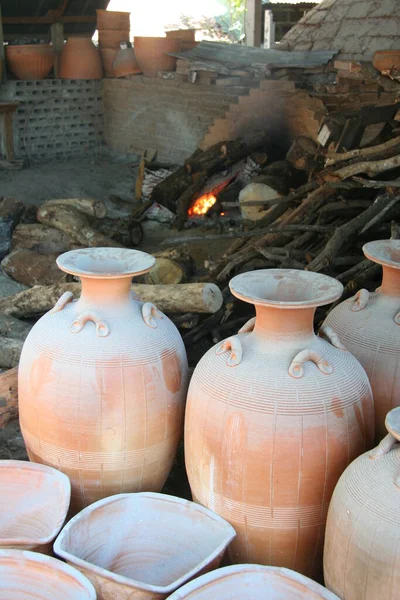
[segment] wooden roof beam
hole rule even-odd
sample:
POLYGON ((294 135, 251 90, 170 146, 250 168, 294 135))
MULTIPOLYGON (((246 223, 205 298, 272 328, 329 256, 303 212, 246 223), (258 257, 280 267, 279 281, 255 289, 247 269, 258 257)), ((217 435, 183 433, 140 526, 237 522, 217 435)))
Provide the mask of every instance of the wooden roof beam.
POLYGON ((96 23, 96 15, 90 16, 85 15, 75 16, 64 16, 58 17, 55 15, 48 15, 40 17, 3 17, 2 21, 4 25, 21 25, 44 24, 52 24, 56 22, 60 22, 64 24, 73 23, 96 23))

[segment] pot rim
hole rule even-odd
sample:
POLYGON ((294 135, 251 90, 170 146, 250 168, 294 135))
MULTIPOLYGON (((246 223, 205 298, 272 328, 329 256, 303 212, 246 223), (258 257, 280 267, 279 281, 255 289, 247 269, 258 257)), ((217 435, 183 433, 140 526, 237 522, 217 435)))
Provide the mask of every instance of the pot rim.
POLYGON ((72 564, 118 583, 129 587, 160 594, 170 594, 200 572, 223 552, 236 535, 234 528, 219 515, 199 504, 174 496, 153 492, 139 492, 118 494, 105 498, 94 503, 84 509, 71 519, 61 531, 53 546, 54 553, 72 564), (77 557, 63 548, 64 539, 74 524, 88 516, 102 506, 116 502, 122 501, 126 498, 133 500, 138 497, 153 499, 187 507, 194 512, 199 512, 222 525, 226 529, 226 534, 223 540, 210 554, 186 573, 174 581, 164 586, 150 584, 126 577, 77 557))
POLYGON ((385 426, 388 432, 400 442, 400 405, 390 410, 387 414, 385 420, 385 426))
POLYGON ((131 249, 114 247, 94 247, 68 251, 60 255, 56 260, 58 267, 65 272, 80 277, 99 279, 112 279, 131 278, 146 273, 154 266, 156 259, 150 254, 140 251, 131 249), (115 264, 113 268, 107 268, 107 261, 111 261, 115 264), (83 266, 86 259, 87 267, 83 266))
POLYGON ((64 563, 58 559, 50 556, 25 550, 4 549, 0 549, 0 561, 8 558, 16 562, 21 560, 40 565, 48 563, 50 567, 56 571, 60 571, 66 575, 71 579, 80 584, 83 589, 87 592, 87 600, 96 600, 96 594, 94 586, 87 577, 86 577, 79 571, 73 567, 64 563))
POLYGON ((246 573, 250 574, 264 572, 271 573, 274 579, 276 576, 305 585, 308 590, 318 594, 321 599, 326 600, 339 600, 335 594, 316 582, 305 576, 290 569, 282 567, 278 567, 253 564, 240 564, 220 568, 205 574, 187 583, 170 596, 168 600, 182 600, 193 592, 200 591, 211 583, 224 579, 235 579, 235 575, 246 573))
POLYGON ((294 269, 263 269, 256 271, 252 271, 238 275, 229 281, 229 286, 232 294, 241 300, 255 305, 275 307, 281 309, 305 309, 314 308, 332 303, 341 297, 343 290, 343 284, 331 277, 323 274, 294 269), (282 299, 261 295, 263 286, 268 294, 268 283, 272 284, 269 289, 279 286, 276 282, 284 279, 295 286, 301 284, 314 292, 314 296, 297 299, 282 299))
POLYGON ((0 537, 0 550, 4 549, 8 546, 44 545, 53 541, 59 533, 65 521, 70 504, 71 488, 71 484, 67 475, 52 467, 45 465, 28 461, 3 459, 5 460, 0 460, 0 470, 5 469, 9 469, 13 470, 17 469, 44 473, 54 480, 58 480, 61 485, 64 496, 64 501, 60 512, 63 516, 55 525, 48 537, 36 538, 11 537, 7 538, 0 537))
POLYGON ((362 248, 364 255, 371 261, 384 266, 388 266, 396 269, 400 269, 400 240, 383 239, 385 240, 377 240, 366 243, 362 248), (394 251, 398 257, 396 261, 392 255, 392 251, 394 251))

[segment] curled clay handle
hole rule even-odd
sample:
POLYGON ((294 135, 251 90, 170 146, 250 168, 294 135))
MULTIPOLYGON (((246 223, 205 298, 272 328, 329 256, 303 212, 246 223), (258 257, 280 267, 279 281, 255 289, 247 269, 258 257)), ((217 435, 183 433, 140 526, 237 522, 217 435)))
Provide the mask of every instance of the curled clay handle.
POLYGON ((347 351, 346 347, 342 344, 337 334, 331 327, 327 325, 322 325, 319 331, 320 338, 321 337, 325 338, 335 347, 343 351, 347 351))
MULTIPOLYGON (((389 432, 382 440, 377 447, 372 450, 369 455, 369 458, 373 460, 378 459, 383 456, 387 454, 398 444, 398 440, 389 432)), ((395 484, 400 490, 400 475, 395 477, 395 484)))
POLYGON ((73 293, 69 291, 67 291, 61 296, 55 305, 49 312, 49 314, 52 314, 61 311, 68 303, 72 302, 73 298, 73 293))
POLYGON ((394 322, 398 325, 400 325, 400 311, 395 315, 394 320, 394 322))
POLYGON ((305 362, 309 361, 314 362, 320 371, 324 374, 328 375, 333 372, 333 368, 331 364, 315 351, 310 349, 306 349, 299 352, 294 358, 291 363, 288 371, 289 375, 293 377, 298 379, 304 376, 304 371, 303 366, 305 362))
POLYGON ((351 304, 351 309, 353 312, 357 312, 362 310, 367 306, 369 299, 369 291, 365 289, 361 289, 356 293, 354 297, 351 301, 352 305, 351 304))
POLYGON ((71 324, 70 329, 71 333, 79 333, 83 328, 87 321, 91 321, 95 323, 96 327, 96 335, 99 337, 107 337, 110 331, 109 328, 105 322, 101 320, 100 316, 96 312, 92 311, 87 311, 80 314, 76 320, 71 324))
POLYGON ((149 302, 147 302, 142 305, 142 316, 144 321, 146 325, 153 329, 157 329, 157 324, 156 319, 162 319, 162 315, 158 310, 155 305, 149 302))
POLYGON ((244 324, 241 328, 238 333, 245 333, 252 332, 254 329, 255 324, 256 320, 256 317, 253 317, 244 324))
POLYGON ((243 355, 243 349, 240 340, 237 336, 232 336, 226 340, 220 345, 216 351, 216 354, 219 355, 229 352, 231 353, 229 357, 227 362, 228 366, 233 367, 239 365, 242 359, 243 355))

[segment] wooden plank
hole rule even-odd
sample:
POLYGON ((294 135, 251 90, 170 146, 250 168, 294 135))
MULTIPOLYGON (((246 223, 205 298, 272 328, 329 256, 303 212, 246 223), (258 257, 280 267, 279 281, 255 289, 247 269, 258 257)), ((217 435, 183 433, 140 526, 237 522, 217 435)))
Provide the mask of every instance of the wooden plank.
POLYGON ((245 25, 245 38, 246 46, 255 47, 260 47, 261 43, 261 18, 262 12, 261 8, 262 4, 261 0, 246 0, 245 25))
POLYGON ((65 16, 59 17, 55 14, 53 15, 48 15, 41 17, 3 17, 3 25, 20 25, 43 24, 51 24, 56 22, 60 22, 64 24, 68 24, 79 23, 83 24, 96 22, 96 16, 88 16, 84 15, 76 16, 65 16))
POLYGON ((64 27, 62 23, 58 22, 51 25, 50 30, 51 39, 54 50, 55 55, 54 60, 54 74, 57 79, 59 75, 59 64, 60 56, 64 46, 64 27))

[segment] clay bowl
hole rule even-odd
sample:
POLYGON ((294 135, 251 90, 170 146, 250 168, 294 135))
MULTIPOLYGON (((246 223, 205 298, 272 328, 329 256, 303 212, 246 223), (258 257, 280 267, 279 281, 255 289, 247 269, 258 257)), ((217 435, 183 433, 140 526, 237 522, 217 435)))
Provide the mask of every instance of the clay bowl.
POLYGON ((0 548, 33 550, 43 553, 51 553, 53 543, 65 520, 69 506, 71 489, 70 482, 67 476, 53 468, 47 466, 26 461, 6 460, 0 460, 0 548))
POLYGON ((91 580, 95 587, 99 600, 107 600, 117 598, 138 597, 142 600, 164 598, 190 579, 219 566, 226 548, 235 535, 234 529, 216 514, 195 503, 163 494, 145 492, 133 494, 119 494, 99 501, 86 508, 72 519, 61 532, 54 545, 54 553, 77 568, 91 580))
POLYGON ((146 77, 157 77, 158 71, 175 71, 177 58, 169 56, 168 53, 179 52, 181 48, 181 42, 180 38, 166 37, 141 37, 135 36, 134 41, 134 50, 136 59, 141 70, 146 77))
POLYGON ((96 600, 96 594, 92 584, 80 572, 56 559, 32 552, 17 550, 0 550, 0 599, 5 600, 96 600))
POLYGON ((8 45, 5 49, 7 64, 8 68, 17 79, 24 80, 40 80, 45 78, 50 72, 54 63, 54 58, 53 47, 49 44, 34 44, 30 45, 8 45))
POLYGON ((337 596, 309 578, 286 568, 273 567, 247 564, 226 567, 204 575, 186 584, 170 596, 167 600, 247 600, 261 599, 266 600, 339 600, 337 596))

